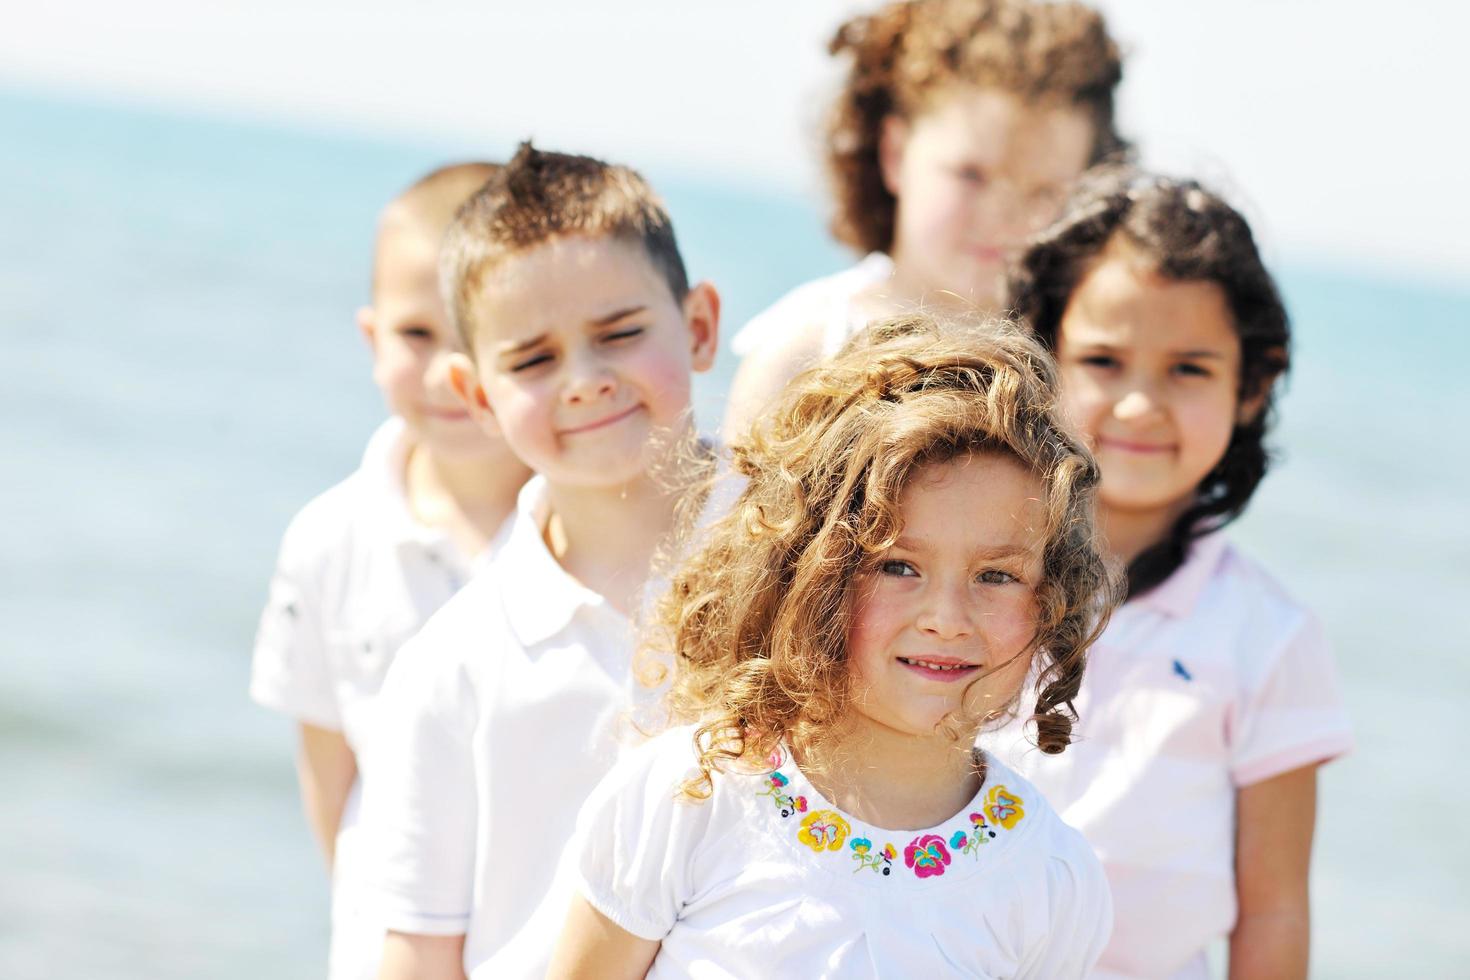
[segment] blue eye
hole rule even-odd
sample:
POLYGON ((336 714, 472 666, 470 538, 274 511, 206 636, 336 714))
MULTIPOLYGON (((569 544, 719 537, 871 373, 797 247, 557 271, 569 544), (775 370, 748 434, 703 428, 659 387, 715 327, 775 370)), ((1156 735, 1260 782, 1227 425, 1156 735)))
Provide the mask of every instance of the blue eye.
POLYGON ((910 577, 918 574, 909 563, 901 560, 885 560, 879 564, 879 572, 884 575, 898 577, 910 577))
POLYGON ((1008 584, 1019 582, 1019 579, 1007 572, 996 569, 987 569, 981 573, 978 577, 981 582, 985 584, 994 584, 999 585, 1008 584))

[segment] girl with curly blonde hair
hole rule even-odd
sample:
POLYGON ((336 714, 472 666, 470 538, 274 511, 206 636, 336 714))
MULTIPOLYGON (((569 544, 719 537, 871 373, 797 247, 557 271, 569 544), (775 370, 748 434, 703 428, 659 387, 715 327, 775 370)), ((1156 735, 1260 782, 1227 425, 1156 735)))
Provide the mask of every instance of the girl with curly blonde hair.
POLYGON ((1097 858, 1024 779, 974 747, 979 730, 1010 715, 1023 687, 1032 687, 1038 746, 1054 754, 1068 745, 1087 647, 1101 628, 1114 588, 1095 544, 1091 514, 1098 472, 1090 455, 1058 419, 1051 359, 1029 335, 1007 323, 964 328, 913 315, 873 325, 830 362, 799 377, 774 413, 733 447, 735 468, 747 482, 735 504, 678 570, 652 624, 650 648, 672 664, 671 729, 621 761, 584 808, 576 852, 581 885, 555 958, 553 977, 812 976, 852 978, 956 975, 1026 977, 1081 976, 1098 956, 1111 926, 1111 904, 1097 858))
POLYGON ((834 352, 848 336, 871 320, 923 307, 995 313, 1001 307, 1004 265, 1029 235, 1053 219, 1072 181, 1091 164, 1121 154, 1126 146, 1114 127, 1113 94, 1121 78, 1121 57, 1098 12, 1080 3, 1031 0, 905 0, 844 23, 830 42, 830 52, 847 63, 846 77, 828 119, 825 156, 834 202, 832 232, 865 259, 847 270, 800 286, 750 322, 731 343, 744 360, 733 384, 725 431, 731 439, 772 402, 796 371, 834 352))

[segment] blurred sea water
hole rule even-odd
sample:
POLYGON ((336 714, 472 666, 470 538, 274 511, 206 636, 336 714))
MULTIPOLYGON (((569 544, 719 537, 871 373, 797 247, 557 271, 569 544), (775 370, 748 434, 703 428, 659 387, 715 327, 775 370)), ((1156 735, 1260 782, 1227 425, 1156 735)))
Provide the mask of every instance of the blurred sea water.
MULTIPOLYGON (((281 530, 297 507, 351 470, 382 411, 351 316, 363 299, 376 209, 417 174, 445 160, 512 147, 419 145, 0 91, 0 464, 3 648, 0 660, 0 977, 314 977, 324 972, 327 882, 296 801, 291 724, 247 702, 248 651, 281 530)), ((1235 535, 1322 615, 1334 640, 1359 742, 1356 753, 1324 770, 1314 873, 1316 977, 1461 976, 1470 962, 1470 839, 1460 830, 1470 799, 1457 742, 1470 689, 1470 509, 1466 447, 1470 395, 1456 371, 1470 358, 1470 291, 1329 268, 1292 256, 1277 268, 1295 320, 1297 362, 1276 440, 1282 458, 1235 535)), ((673 210, 692 276, 714 280, 724 294, 726 334, 791 286, 848 261, 824 235, 819 202, 730 188, 655 169, 648 173, 673 210)), ((699 416, 713 424, 735 363, 727 352, 699 390, 699 416)))

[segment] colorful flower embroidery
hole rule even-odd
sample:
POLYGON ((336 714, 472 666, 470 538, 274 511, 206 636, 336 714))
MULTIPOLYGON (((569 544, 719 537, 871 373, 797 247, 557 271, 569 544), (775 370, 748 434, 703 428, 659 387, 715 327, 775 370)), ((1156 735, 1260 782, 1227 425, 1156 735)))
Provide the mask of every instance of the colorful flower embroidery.
POLYGON ((872 843, 868 838, 854 838, 849 845, 853 851, 853 860, 858 863, 853 873, 866 869, 878 872, 886 876, 890 874, 893 861, 897 853, 892 844, 886 844, 878 854, 870 854, 872 843))
POLYGON ((831 851, 839 850, 851 832, 850 824, 839 814, 832 810, 819 810, 813 812, 803 819, 797 839, 819 853, 825 849, 831 851))
POLYGON ((991 788, 987 796, 986 811, 994 822, 1009 830, 1024 816, 1023 802, 1011 793, 1002 784, 991 788))
MULTIPOLYGON (((989 788, 980 811, 968 813, 969 828, 955 829, 947 838, 934 834, 920 835, 903 849, 904 864, 920 879, 942 876, 956 854, 976 855, 981 847, 996 838, 999 830, 1010 830, 1024 818, 1024 802, 1000 784, 989 788)), ((796 836, 799 842, 816 853, 841 851, 845 842, 855 865, 854 873, 870 870, 887 877, 891 874, 900 852, 890 842, 877 849, 871 838, 852 835, 852 826, 842 814, 832 809, 818 809, 800 820, 796 836)), ((790 778, 780 772, 772 772, 758 795, 769 796, 783 818, 808 811, 807 797, 789 792, 790 778)))
POLYGON ((917 877, 922 878, 944 874, 945 868, 952 860, 942 838, 935 835, 922 835, 910 843, 904 850, 905 864, 912 869, 917 877))
POLYGON ((783 818, 798 812, 806 812, 808 803, 803 795, 794 797, 783 791, 789 783, 789 779, 777 771, 769 776, 769 785, 760 795, 771 797, 783 818))

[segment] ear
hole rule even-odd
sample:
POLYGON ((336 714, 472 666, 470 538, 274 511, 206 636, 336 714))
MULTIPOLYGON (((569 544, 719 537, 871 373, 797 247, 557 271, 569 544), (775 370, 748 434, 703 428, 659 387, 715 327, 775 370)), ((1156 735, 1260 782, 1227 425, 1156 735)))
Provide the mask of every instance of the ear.
POLYGON ((879 137, 878 158, 880 172, 885 188, 896 198, 898 194, 899 175, 901 170, 903 158, 910 132, 909 121, 898 115, 888 115, 882 120, 879 137))
POLYGON ((370 306, 362 306, 356 312, 356 320, 359 331, 371 350, 376 351, 376 333, 377 327, 375 310, 370 306))
POLYGON ((1255 392, 1241 398, 1237 407, 1236 424, 1243 426, 1255 421, 1263 409, 1276 382, 1280 377, 1286 363, 1286 351, 1280 347, 1268 350, 1265 356, 1275 369, 1271 374, 1261 379, 1255 392))
POLYGON ((471 417, 481 429, 492 435, 500 436, 499 427, 472 359, 463 352, 456 351, 448 354, 446 367, 450 386, 471 417))
POLYGON ((691 350, 691 368, 697 372, 705 372, 713 366, 717 352, 721 301, 717 290, 709 282, 700 282, 691 288, 683 303, 683 313, 690 334, 691 350))

